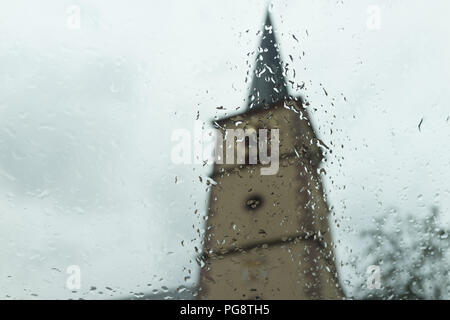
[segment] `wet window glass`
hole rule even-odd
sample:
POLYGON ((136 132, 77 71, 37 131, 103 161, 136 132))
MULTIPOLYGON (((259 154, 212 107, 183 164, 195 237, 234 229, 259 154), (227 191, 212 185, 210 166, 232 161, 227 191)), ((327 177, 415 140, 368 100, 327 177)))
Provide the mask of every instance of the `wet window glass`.
POLYGON ((448 1, 340 1, 136 1, 133 5, 120 1, 59 1, 33 2, 20 0, 0 3, 0 261, 0 299, 364 299, 449 299, 450 157, 446 144, 450 136, 450 59, 448 1))

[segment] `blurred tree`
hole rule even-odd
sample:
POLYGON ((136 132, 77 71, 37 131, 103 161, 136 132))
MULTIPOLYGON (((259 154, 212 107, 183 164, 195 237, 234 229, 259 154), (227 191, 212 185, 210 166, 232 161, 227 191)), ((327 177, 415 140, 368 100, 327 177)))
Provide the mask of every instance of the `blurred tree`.
POLYGON ((368 265, 380 266, 380 289, 370 289, 365 281, 358 287, 360 288, 355 297, 361 299, 448 299, 450 286, 448 257, 450 242, 448 230, 439 225, 439 210, 434 206, 424 218, 398 215, 394 208, 380 218, 376 219, 374 228, 363 231, 361 235, 363 239, 368 239, 369 243, 366 249, 368 265))

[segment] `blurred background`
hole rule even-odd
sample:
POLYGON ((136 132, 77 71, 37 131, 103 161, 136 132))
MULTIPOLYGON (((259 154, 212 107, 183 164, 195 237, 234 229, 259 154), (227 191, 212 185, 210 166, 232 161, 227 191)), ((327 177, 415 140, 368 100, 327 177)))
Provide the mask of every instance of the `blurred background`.
MULTIPOLYGON (((419 270, 409 288, 418 296, 443 298, 448 294, 447 272, 447 231, 450 218, 450 152, 447 145, 450 137, 450 43, 449 2, 416 0, 326 1, 203 1, 74 1, 48 0, 37 3, 20 0, 0 3, 0 295, 1 299, 100 299, 141 297, 153 294, 166 298, 192 290, 196 283, 200 266, 196 259, 201 246, 208 195, 206 182, 212 167, 201 164, 173 164, 171 157, 173 131, 183 129, 193 132, 196 125, 210 126, 211 121, 245 108, 260 32, 267 7, 271 12, 291 94, 306 96, 317 134, 332 149, 323 165, 323 178, 331 211, 331 223, 341 284, 348 297, 368 297, 362 288, 368 263, 394 264, 401 269, 419 270), (79 266, 81 283, 77 289, 67 285, 71 266, 79 266), (387 249, 377 241, 384 237, 398 240, 398 245, 387 249), (430 254, 439 271, 421 270, 430 254), (420 251, 418 260, 408 261, 410 250, 420 251), (396 253, 386 257, 386 250, 396 253)), ((403 286, 402 277, 395 273, 391 277, 393 289, 403 286)), ((389 291, 384 298, 403 296, 389 291)))

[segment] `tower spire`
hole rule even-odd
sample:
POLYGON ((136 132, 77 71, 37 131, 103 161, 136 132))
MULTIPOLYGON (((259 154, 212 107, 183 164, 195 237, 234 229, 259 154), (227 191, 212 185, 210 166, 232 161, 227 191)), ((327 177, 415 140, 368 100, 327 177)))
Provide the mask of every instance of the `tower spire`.
POLYGON ((260 44, 257 50, 258 52, 255 63, 255 67, 253 73, 252 83, 249 95, 249 109, 257 108, 283 100, 288 97, 288 92, 283 73, 281 57, 280 58, 279 46, 277 42, 269 11, 267 12, 260 44))

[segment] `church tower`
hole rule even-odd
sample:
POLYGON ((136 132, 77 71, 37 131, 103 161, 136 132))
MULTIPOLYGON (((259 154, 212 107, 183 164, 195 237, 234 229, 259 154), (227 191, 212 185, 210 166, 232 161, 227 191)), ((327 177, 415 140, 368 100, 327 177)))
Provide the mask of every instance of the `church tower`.
MULTIPOLYGON (((199 299, 336 299, 343 298, 337 275, 328 219, 329 211, 325 200, 319 171, 322 158, 321 143, 315 134, 306 109, 301 98, 290 98, 284 77, 283 67, 269 13, 267 13, 255 67, 247 112, 216 121, 216 128, 225 135, 226 129, 240 129, 258 132, 262 129, 267 129, 269 133, 278 128, 278 140, 268 140, 268 153, 274 153, 277 146, 279 153, 278 170, 272 174, 263 175, 261 169, 269 166, 258 158, 256 164, 251 164, 247 161, 243 164, 225 162, 221 164, 216 163, 211 177, 216 183, 211 189, 202 260, 206 263, 200 272, 199 299)), ((250 159, 248 147, 245 140, 246 160, 250 159)))

